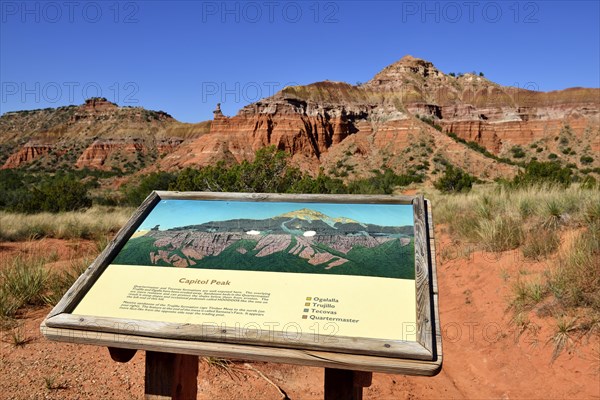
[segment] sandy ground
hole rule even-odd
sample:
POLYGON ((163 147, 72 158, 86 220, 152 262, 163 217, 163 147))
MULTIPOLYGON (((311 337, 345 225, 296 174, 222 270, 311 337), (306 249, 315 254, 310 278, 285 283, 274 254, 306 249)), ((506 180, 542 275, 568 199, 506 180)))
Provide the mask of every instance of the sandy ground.
MULTIPOLYGON (((524 261, 516 251, 497 254, 478 252, 468 254, 468 246, 453 243, 445 233, 443 227, 438 227, 438 272, 444 361, 442 373, 432 378, 382 374, 374 374, 372 386, 364 390, 366 399, 600 399, 600 342, 598 336, 586 336, 552 362, 552 342, 548 342, 555 329, 556 321, 549 317, 537 317, 534 309, 530 326, 522 332, 511 321, 512 313, 507 308, 512 285, 519 279, 529 279, 547 268, 546 264, 524 261)), ((0 346, 0 399, 143 399, 144 353, 139 351, 131 362, 124 364, 113 362, 106 348, 50 342, 40 336, 39 325, 51 308, 47 307, 27 311, 21 316, 22 332, 29 342, 20 348, 12 344, 9 331, 2 332, 0 346)), ((323 399, 323 369, 317 368, 267 363, 252 363, 236 362, 227 371, 201 361, 198 385, 198 399, 282 399, 274 383, 286 392, 290 399, 323 399)), ((77 256, 78 252, 93 251, 93 242, 46 240, 33 243, 0 243, 0 257, 14 257, 18 252, 50 249, 57 254, 56 266, 77 256)))

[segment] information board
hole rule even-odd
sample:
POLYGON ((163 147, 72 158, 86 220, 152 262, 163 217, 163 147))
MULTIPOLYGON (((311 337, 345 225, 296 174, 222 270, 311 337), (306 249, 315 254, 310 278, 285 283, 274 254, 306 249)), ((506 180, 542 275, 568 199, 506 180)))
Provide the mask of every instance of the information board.
POLYGON ((75 338, 74 332, 87 332, 84 342, 125 347, 133 340, 139 348, 153 339, 172 340, 192 353, 216 344, 269 347, 269 351, 295 351, 331 352, 346 356, 378 357, 380 362, 391 359, 397 364, 403 360, 423 360, 430 366, 416 373, 432 374, 442 363, 435 322, 437 298, 434 286, 431 251, 432 238, 425 200, 421 197, 391 196, 275 195, 253 194, 156 192, 149 197, 127 225, 53 310, 43 325, 46 336, 59 341, 67 328, 75 338))

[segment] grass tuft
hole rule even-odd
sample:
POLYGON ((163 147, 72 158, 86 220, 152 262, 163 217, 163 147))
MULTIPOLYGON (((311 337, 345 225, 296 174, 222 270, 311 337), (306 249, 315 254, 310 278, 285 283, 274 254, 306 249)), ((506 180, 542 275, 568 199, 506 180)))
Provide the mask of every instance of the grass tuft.
POLYGON ((44 267, 45 258, 41 257, 19 255, 13 259, 11 263, 0 270, 0 296, 7 305, 0 307, 1 317, 10 317, 14 316, 18 309, 27 305, 40 305, 44 304, 44 295, 48 278, 48 274, 44 267))
POLYGON ((559 198, 552 198, 546 202, 543 209, 545 218, 543 225, 549 229, 556 229, 560 227, 562 223, 564 218, 563 213, 564 215, 565 210, 559 198))
POLYGON ((539 226, 530 228, 525 236, 521 251, 526 258, 536 260, 542 260, 548 257, 558 249, 560 242, 560 237, 557 231, 539 226))
MULTIPOLYGON (((534 279, 526 278, 529 270, 521 268, 509 299, 510 308, 514 311, 513 321, 520 334, 535 328, 529 317, 534 308, 538 318, 557 318, 557 330, 549 340, 554 343, 553 360, 574 343, 574 334, 581 331, 581 337, 600 335, 600 191, 575 185, 569 187, 547 186, 514 187, 493 185, 475 186, 470 193, 451 196, 443 196, 437 193, 430 193, 426 196, 433 202, 436 221, 446 225, 452 239, 474 244, 480 249, 495 252, 519 248, 525 258, 537 261, 550 260, 540 275, 533 267, 534 279), (561 246, 561 240, 567 232, 575 234, 575 238, 567 249, 561 246)), ((501 270, 500 275, 503 281, 507 282, 510 276, 507 270, 501 270)))
POLYGON ((600 226, 600 202, 590 202, 585 208, 583 212, 583 219, 585 223, 589 226, 600 226))
POLYGON ((573 336, 575 331, 577 330, 576 319, 568 319, 560 318, 557 322, 557 328, 555 334, 551 337, 549 341, 553 342, 554 347, 552 355, 552 361, 556 360, 563 350, 567 349, 574 344, 573 336))
POLYGON ((558 266, 549 277, 549 286, 552 293, 567 307, 591 307, 596 313, 600 314, 600 230, 593 226, 580 233, 569 250, 559 258, 558 266))
POLYGON ((518 313, 531 308, 543 300, 548 290, 545 284, 538 281, 527 282, 520 279, 513 285, 513 299, 511 305, 515 310, 518 313))
MULTIPOLYGON (((85 258, 71 262, 70 268, 57 272, 48 271, 44 265, 55 258, 51 252, 49 258, 35 254, 19 255, 5 264, 0 266, 0 319, 9 320, 17 315, 20 310, 28 306, 35 306, 48 304, 52 305, 56 304, 68 289, 85 270, 91 262, 90 258, 85 258)), ((9 321, 2 321, 10 326, 9 321)))
POLYGON ((536 203, 533 198, 528 197, 525 197, 520 199, 519 204, 518 202, 519 213, 522 219, 525 220, 535 215, 536 211, 536 203))
POLYGON ((498 216, 490 220, 484 220, 480 221, 478 231, 477 231, 483 246, 486 250, 497 252, 511 250, 519 247, 523 240, 522 222, 517 218, 509 216, 498 216))
POLYGON ((15 347, 23 347, 27 344, 33 341, 33 338, 27 336, 26 332, 22 324, 18 324, 17 326, 11 329, 7 335, 7 341, 15 347))
POLYGON ((202 361, 204 361, 209 367, 214 368, 220 371, 227 373, 231 379, 238 377, 238 372, 235 365, 232 360, 222 358, 214 357, 202 357, 202 361))

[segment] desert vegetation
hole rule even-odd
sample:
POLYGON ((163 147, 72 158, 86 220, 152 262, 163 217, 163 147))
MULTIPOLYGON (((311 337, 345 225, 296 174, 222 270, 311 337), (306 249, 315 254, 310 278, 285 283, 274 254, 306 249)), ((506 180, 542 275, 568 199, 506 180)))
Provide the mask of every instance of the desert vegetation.
POLYGON ((549 317, 555 320, 556 328, 553 336, 547 339, 555 346, 554 358, 558 356, 562 350, 580 340, 600 334, 600 191, 580 185, 565 186, 560 180, 553 183, 533 184, 526 179, 517 177, 511 185, 485 185, 476 187, 470 192, 448 196, 435 193, 429 195, 435 205, 435 221, 444 225, 457 243, 464 248, 467 255, 472 251, 503 252, 514 252, 516 262, 521 265, 521 273, 514 281, 507 302, 507 307, 513 315, 513 321, 522 330, 533 328, 533 317, 549 317), (541 265, 537 270, 529 271, 528 265, 541 265))
MULTIPOLYGON (((157 172, 140 177, 101 199, 95 190, 101 177, 78 178, 77 173, 63 173, 37 179, 18 171, 4 172, 0 204, 0 242, 34 242, 43 238, 95 241, 94 251, 87 250, 59 268, 54 268, 56 254, 24 252, 13 257, 0 259, 0 318, 13 328, 14 344, 24 345, 27 341, 19 333, 17 320, 23 309, 56 303, 76 278, 127 220, 133 211, 152 190, 196 190, 254 192, 391 194, 408 185, 420 185, 434 205, 434 218, 464 250, 465 256, 474 251, 490 253, 514 252, 522 266, 522 274, 512 279, 507 308, 519 329, 528 329, 536 317, 551 317, 556 326, 554 334, 549 340, 555 347, 556 357, 577 340, 600 333, 600 193, 594 180, 577 181, 572 170, 556 162, 530 161, 513 180, 484 183, 448 163, 444 163, 444 171, 430 187, 421 184, 424 177, 414 170, 408 175, 399 175, 387 168, 373 171, 370 178, 348 181, 322 173, 311 176, 289 165, 287 155, 271 146, 258 151, 253 161, 232 165, 219 164, 197 169, 188 168, 177 173, 157 172), (533 272, 526 269, 532 264, 544 266, 533 272), (119 206, 104 206, 98 204, 115 204, 119 206)), ((505 271, 490 271, 497 274, 510 278, 505 271)))
POLYGON ((0 241, 17 241, 32 240, 44 238, 71 239, 96 239, 113 234, 127 221, 133 209, 125 207, 109 207, 95 206, 88 209, 75 211, 54 213, 44 212, 28 214, 0 211, 0 241))
POLYGON ((4 328, 18 327, 12 333, 15 345, 19 345, 18 334, 19 318, 25 309, 32 307, 56 304, 68 289, 88 266, 97 253, 93 251, 78 255, 59 269, 49 268, 49 265, 57 261, 58 256, 55 252, 35 251, 24 251, 14 257, 0 259, 0 325, 4 328))
POLYGON ((88 209, 94 205, 117 206, 138 206, 152 190, 207 191, 298 193, 334 193, 392 194, 396 187, 424 181, 424 175, 416 169, 400 175, 385 167, 371 171, 372 177, 350 181, 346 181, 326 174, 322 171, 316 176, 312 176, 289 164, 288 155, 271 146, 257 151, 253 161, 244 161, 239 164, 228 165, 223 162, 201 168, 187 168, 177 173, 161 171, 139 176, 131 180, 118 191, 99 189, 102 181, 116 175, 109 171, 98 171, 92 174, 86 175, 86 171, 78 170, 55 173, 32 172, 21 170, 0 170, 0 210, 15 213, 63 212, 88 209))

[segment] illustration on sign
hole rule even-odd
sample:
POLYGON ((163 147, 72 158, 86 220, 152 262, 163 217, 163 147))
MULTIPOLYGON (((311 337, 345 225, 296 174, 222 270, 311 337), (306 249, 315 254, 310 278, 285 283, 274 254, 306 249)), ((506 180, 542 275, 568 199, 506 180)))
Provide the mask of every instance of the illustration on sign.
POLYGON ((315 203, 208 201, 180 200, 161 200, 150 213, 113 261, 114 264, 129 265, 257 271, 366 276, 414 280, 414 219, 412 205, 386 204, 337 204, 315 203))

